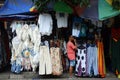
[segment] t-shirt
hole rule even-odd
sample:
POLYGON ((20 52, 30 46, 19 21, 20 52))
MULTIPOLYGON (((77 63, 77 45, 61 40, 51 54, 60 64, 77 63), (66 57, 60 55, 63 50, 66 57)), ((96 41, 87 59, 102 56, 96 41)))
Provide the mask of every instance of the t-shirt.
POLYGON ((69 59, 71 60, 75 60, 75 50, 74 50, 76 47, 73 43, 69 41, 67 44, 67 54, 69 59))
POLYGON ((68 14, 67 13, 63 14, 65 13, 56 13, 57 24, 58 28, 63 28, 61 27, 67 28, 67 23, 68 25, 67 21, 68 23, 68 14))
POLYGON ((52 32, 53 27, 53 23, 52 16, 49 14, 40 14, 39 17, 38 22, 39 26, 39 30, 43 37, 43 35, 48 35, 49 36, 52 32))

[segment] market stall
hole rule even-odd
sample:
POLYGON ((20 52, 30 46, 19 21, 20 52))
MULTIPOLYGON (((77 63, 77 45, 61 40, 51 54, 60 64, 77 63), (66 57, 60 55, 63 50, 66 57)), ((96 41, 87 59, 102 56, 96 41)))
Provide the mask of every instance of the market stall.
MULTIPOLYGON (((105 42, 106 37, 102 35, 105 33, 104 28, 106 27, 108 19, 115 16, 116 16, 120 14, 120 10, 113 10, 111 11, 112 8, 105 0, 103 4, 101 0, 97 0, 95 1, 91 0, 87 0, 79 2, 73 0, 69 1, 68 0, 62 1, 63 0, 57 1, 53 0, 55 1, 52 2, 48 0, 45 0, 44 3, 37 2, 30 0, 29 1, 23 0, 14 0, 16 1, 11 0, 7 0, 4 5, 0 10, 0 20, 9 18, 9 20, 11 19, 14 21, 8 21, 9 25, 8 24, 9 29, 8 29, 11 33, 12 34, 10 39, 11 59, 11 72, 15 73, 17 74, 25 71, 29 71, 38 72, 39 75, 52 75, 59 76, 65 73, 64 72, 64 71, 68 71, 69 63, 69 61, 67 55, 66 45, 68 40, 68 36, 72 35, 73 36, 74 36, 77 42, 77 47, 78 49, 76 53, 75 76, 82 77, 102 77, 102 78, 106 77, 106 63, 106 54, 108 54, 104 51, 108 50, 108 46, 104 48, 105 42), (30 12, 32 11, 38 9, 37 13, 30 12), (109 13, 108 15, 102 13, 105 11, 109 13), (78 10, 83 10, 81 11, 77 11, 76 9, 76 5, 78 10), (39 69, 40 70, 36 71, 38 67, 39 69), (104 10, 101 9, 104 7, 104 10), (80 3, 81 5, 78 4, 80 3)), ((114 66, 114 72, 116 69, 119 75, 119 65, 115 65, 117 66, 114 66)), ((118 44, 111 44, 114 45, 114 46, 118 44)), ((115 58, 114 54, 112 57, 115 58)), ((114 63, 114 59, 113 62, 111 63, 114 63)))

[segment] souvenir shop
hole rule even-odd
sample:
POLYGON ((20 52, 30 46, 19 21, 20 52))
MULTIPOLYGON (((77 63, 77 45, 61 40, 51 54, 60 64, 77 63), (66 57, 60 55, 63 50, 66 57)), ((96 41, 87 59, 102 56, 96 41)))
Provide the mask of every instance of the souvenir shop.
MULTIPOLYGON (((76 52, 76 64, 74 68, 75 69, 75 73, 74 73, 76 77, 98 77, 105 78, 108 71, 116 75, 120 74, 120 66, 119 59, 120 55, 119 54, 120 52, 119 47, 120 47, 119 43, 120 35, 119 37, 120 32, 119 28, 120 22, 119 18, 113 17, 113 18, 102 21, 96 20, 90 18, 86 18, 83 16, 81 17, 77 15, 73 14, 57 12, 58 11, 50 11, 48 12, 43 12, 39 14, 36 15, 38 16, 33 18, 35 19, 30 18, 24 19, 15 19, 12 21, 8 21, 6 26, 7 26, 6 30, 0 30, 1 31, 0 35, 0 52, 1 50, 0 57, 0 66, 9 60, 10 62, 10 71, 17 74, 21 73, 25 71, 36 72, 40 75, 51 75, 60 76, 69 70, 69 61, 67 57, 67 53, 66 46, 68 39, 70 35, 74 36, 77 42, 78 48, 76 52), (7 35, 9 39, 8 44, 6 42, 2 37, 4 35, 6 36, 2 31, 7 31, 7 35), (7 53, 5 49, 11 49, 8 51, 12 53, 7 53), (5 44, 10 45, 8 46, 10 47, 6 48, 5 44), (6 56, 8 57, 6 60, 6 56)), ((120 18, 120 15, 116 16, 120 18)))

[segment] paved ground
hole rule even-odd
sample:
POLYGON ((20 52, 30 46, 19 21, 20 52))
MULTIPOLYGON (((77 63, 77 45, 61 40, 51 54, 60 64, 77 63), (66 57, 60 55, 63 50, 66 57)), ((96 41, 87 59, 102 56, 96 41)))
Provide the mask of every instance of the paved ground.
POLYGON ((120 80, 116 78, 116 76, 111 73, 107 73, 106 78, 82 78, 74 76, 73 77, 72 79, 69 79, 69 77, 68 73, 63 73, 63 75, 56 77, 58 76, 49 76, 51 75, 47 76, 39 76, 38 73, 28 72, 23 72, 20 74, 16 74, 12 73, 9 71, 2 71, 4 72, 0 72, 0 80, 120 80))
POLYGON ((0 71, 0 80, 120 80, 118 79, 117 79, 115 75, 113 73, 107 72, 106 77, 107 78, 85 78, 77 77, 73 75, 73 78, 71 79, 69 79, 69 74, 67 72, 62 74, 61 76, 50 76, 52 75, 46 76, 41 76, 37 74, 39 73, 36 73, 25 71, 20 74, 15 74, 11 72, 10 73, 10 68, 6 67, 3 71, 0 71))

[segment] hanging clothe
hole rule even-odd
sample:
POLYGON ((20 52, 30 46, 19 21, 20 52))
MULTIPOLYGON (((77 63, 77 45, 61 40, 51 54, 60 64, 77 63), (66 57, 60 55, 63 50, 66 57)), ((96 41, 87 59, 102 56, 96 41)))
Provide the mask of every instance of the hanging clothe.
MULTIPOLYGON (((13 23, 15 24, 14 26, 16 27, 15 30, 16 35, 17 36, 13 37, 12 41, 12 45, 11 52, 12 50, 11 61, 11 65, 15 66, 14 65, 14 61, 16 65, 17 63, 18 65, 18 61, 15 61, 19 59, 19 58, 21 59, 21 63, 23 63, 19 66, 23 67, 23 69, 28 71, 31 70, 35 71, 35 70, 38 65, 38 58, 37 60, 35 59, 37 54, 38 57, 39 52, 39 48, 41 41, 41 36, 37 25, 33 24, 28 25, 28 24, 25 23, 27 22, 22 22, 20 23, 13 23), (20 27, 17 27, 18 25, 20 27), (23 26, 20 26, 21 25, 23 26)), ((12 26, 14 24, 10 25, 12 26)), ((14 27, 12 27, 10 27, 12 28, 14 27)), ((12 67, 11 68, 12 70, 12 67)))
POLYGON ((78 17, 74 17, 73 19, 73 23, 72 27, 73 25, 72 31, 72 35, 76 37, 79 37, 79 35, 81 27, 82 19, 78 17))
MULTIPOLYGON (((28 24, 24 24, 26 25, 23 25, 22 29, 21 27, 22 33, 20 40, 21 38, 24 42, 28 37, 29 39, 29 28, 30 28, 28 24)), ((16 33, 19 34, 21 33, 16 33)))
POLYGON ((21 52, 22 58, 21 56, 22 61, 22 65, 25 71, 26 70, 28 71, 32 69, 31 64, 32 66, 30 56, 33 56, 37 54, 34 54, 33 50, 29 49, 31 48, 26 48, 22 50, 24 51, 21 52))
POLYGON ((87 72, 90 77, 92 74, 92 72, 91 72, 93 68, 94 75, 97 76, 99 74, 98 71, 98 51, 96 45, 92 44, 87 48, 87 64, 88 62, 87 67, 87 72))
MULTIPOLYGON (((15 56, 18 56, 19 55, 18 49, 19 45, 21 43, 21 40, 17 36, 12 39, 12 51, 15 51, 12 53, 13 55, 12 56, 15 55, 15 56)), ((15 58, 13 57, 13 58, 15 58)), ((15 60, 13 59, 13 60, 15 60)))
POLYGON ((52 65, 51 58, 49 50, 49 47, 45 46, 40 46, 40 51, 39 55, 40 53, 39 64, 39 75, 52 74, 52 65))
POLYGON ((117 42, 112 39, 111 42, 111 56, 112 66, 114 73, 117 69, 118 73, 120 73, 120 61, 119 63, 120 59, 120 40, 117 41, 117 42))
POLYGON ((52 18, 50 14, 40 14, 39 17, 38 22, 39 26, 39 30, 43 37, 43 35, 48 35, 49 36, 52 32, 53 26, 53 22, 52 18))
POLYGON ((75 73, 76 71, 75 75, 78 76, 86 76, 87 74, 87 51, 85 47, 81 48, 79 48, 77 53, 76 60, 76 64, 75 73))
POLYGON ((50 50, 51 57, 52 67, 52 74, 55 75, 61 75, 63 71, 61 58, 60 49, 60 48, 51 47, 50 50))
POLYGON ((19 74, 17 73, 21 73, 21 72, 23 69, 21 64, 18 64, 15 60, 11 65, 11 72, 19 74))
POLYGON ((66 13, 56 13, 57 24, 58 28, 63 28, 61 27, 67 28, 68 26, 68 14, 66 13))
POLYGON ((76 37, 86 37, 86 34, 87 28, 86 24, 83 23, 83 19, 78 17, 74 17, 73 20, 73 26, 72 31, 72 35, 76 37))
POLYGON ((86 37, 86 34, 87 28, 86 24, 81 24, 80 33, 79 32, 79 37, 86 37))
POLYGON ((106 73, 105 66, 105 62, 104 53, 103 42, 99 41, 97 41, 98 51, 98 71, 101 77, 105 77, 106 73))
POLYGON ((72 30, 72 35, 76 37, 79 37, 81 25, 80 23, 74 23, 74 26, 72 30))

